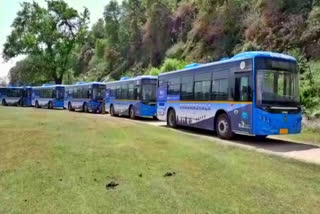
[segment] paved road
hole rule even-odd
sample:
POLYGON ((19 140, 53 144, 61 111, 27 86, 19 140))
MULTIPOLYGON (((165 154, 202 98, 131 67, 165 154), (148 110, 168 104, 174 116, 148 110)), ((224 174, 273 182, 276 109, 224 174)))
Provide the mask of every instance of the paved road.
MULTIPOLYGON (((258 141, 255 137, 241 136, 237 136, 231 141, 222 140, 215 135, 211 132, 207 131, 189 128, 178 128, 180 129, 175 129, 175 131, 194 136, 196 136, 202 139, 211 140, 224 145, 239 147, 246 149, 268 154, 273 155, 280 156, 286 158, 293 159, 309 163, 320 164, 320 146, 310 145, 310 144, 274 138, 268 138, 263 141, 258 141)), ((164 128, 168 128, 165 122, 146 119, 140 119, 136 120, 131 120, 133 122, 151 125, 164 128)), ((119 120, 125 119, 126 120, 130 120, 126 118, 119 118, 119 120)), ((107 117, 111 117, 108 114, 107 117)))

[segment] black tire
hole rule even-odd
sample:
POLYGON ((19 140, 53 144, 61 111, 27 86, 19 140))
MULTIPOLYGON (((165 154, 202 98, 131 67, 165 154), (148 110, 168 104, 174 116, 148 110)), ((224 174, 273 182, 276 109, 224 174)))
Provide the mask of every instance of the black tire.
POLYGON ((129 117, 132 119, 136 119, 135 110, 133 106, 132 105, 129 109, 129 117))
POLYGON ((172 128, 176 128, 177 126, 176 118, 176 114, 174 110, 172 109, 170 109, 167 115, 167 126, 171 127, 172 128))
POLYGON ((35 103, 35 107, 38 108, 40 108, 40 106, 37 100, 35 103))
POLYGON ((68 103, 68 110, 70 111, 74 111, 74 109, 72 107, 71 103, 68 103))
POLYGON ((114 107, 115 106, 111 105, 110 110, 110 115, 114 117, 115 116, 116 116, 115 112, 114 107))
POLYGON ((227 114, 220 114, 217 119, 216 122, 216 131, 218 135, 220 138, 229 140, 229 139, 233 138, 234 134, 232 131, 231 124, 230 120, 227 114))
POLYGON ((83 112, 88 113, 89 111, 87 103, 84 103, 83 106, 83 110, 82 108, 83 112))
POLYGON ((48 109, 53 109, 53 105, 51 101, 48 103, 48 109))
POLYGON ((5 106, 9 105, 7 104, 5 99, 2 100, 2 105, 5 106))
POLYGON ((17 106, 22 107, 23 105, 23 100, 21 98, 17 104, 17 106))

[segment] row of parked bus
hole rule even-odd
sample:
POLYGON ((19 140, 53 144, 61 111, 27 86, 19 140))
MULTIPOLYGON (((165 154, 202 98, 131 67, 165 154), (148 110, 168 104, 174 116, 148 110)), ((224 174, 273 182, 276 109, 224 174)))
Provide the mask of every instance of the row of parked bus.
POLYGON ((71 111, 79 110, 98 113, 104 110, 113 116, 120 115, 132 118, 141 117, 153 117, 167 122, 169 127, 186 126, 216 131, 219 137, 226 139, 232 138, 234 134, 255 135, 261 137, 271 135, 300 133, 302 116, 299 97, 299 72, 296 59, 287 55, 270 52, 246 52, 237 55, 232 58, 206 64, 192 64, 181 70, 161 74, 157 77, 151 76, 141 76, 133 78, 123 78, 119 81, 103 83, 96 82, 88 83, 80 83, 73 85, 44 85, 40 87, 18 87, 0 88, 0 99, 3 105, 33 106, 37 108, 63 108, 71 111))

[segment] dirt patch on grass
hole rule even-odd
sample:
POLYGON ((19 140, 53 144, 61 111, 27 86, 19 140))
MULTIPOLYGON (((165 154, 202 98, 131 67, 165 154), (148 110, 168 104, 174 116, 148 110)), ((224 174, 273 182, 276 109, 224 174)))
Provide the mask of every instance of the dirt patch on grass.
POLYGON ((106 184, 106 188, 107 190, 114 189, 118 186, 119 186, 119 183, 118 183, 114 181, 109 182, 111 183, 106 184))
POLYGON ((35 164, 39 164, 48 158, 49 154, 49 149, 45 143, 49 138, 45 131, 37 129, 20 129, 16 130, 12 128, 0 129, 1 142, 0 140, 0 170, 13 169, 19 167, 23 162, 32 160, 35 164))
POLYGON ((166 172, 164 175, 164 177, 171 177, 177 174, 175 173, 177 172, 166 172))

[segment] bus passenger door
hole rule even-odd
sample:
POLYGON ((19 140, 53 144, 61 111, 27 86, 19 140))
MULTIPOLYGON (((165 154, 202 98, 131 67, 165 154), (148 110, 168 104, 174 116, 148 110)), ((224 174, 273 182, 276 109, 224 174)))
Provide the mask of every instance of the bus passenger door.
POLYGON ((162 120, 166 120, 166 111, 167 93, 167 82, 165 81, 159 81, 159 83, 157 91, 157 115, 158 119, 162 120))
POLYGON ((246 73, 241 73, 235 74, 233 96, 235 103, 233 107, 233 111, 231 113, 231 117, 232 127, 233 131, 242 133, 251 134, 252 132, 252 101, 253 97, 252 88, 253 83, 252 80, 252 76, 250 72, 244 72, 246 73))

